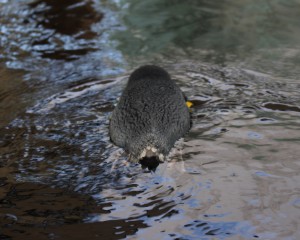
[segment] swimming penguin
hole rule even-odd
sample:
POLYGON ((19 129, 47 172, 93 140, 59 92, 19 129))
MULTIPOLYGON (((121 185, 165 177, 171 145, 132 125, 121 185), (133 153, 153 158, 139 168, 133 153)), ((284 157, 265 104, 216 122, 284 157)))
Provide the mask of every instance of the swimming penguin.
POLYGON ((163 162, 176 141, 184 135, 190 128, 190 112, 186 104, 184 95, 176 84, 165 70, 160 67, 152 65, 147 65, 139 68, 130 75, 127 85, 122 94, 118 103, 111 116, 109 129, 111 139, 116 145, 125 149, 130 155, 131 161, 139 162, 148 164, 152 162, 163 162))

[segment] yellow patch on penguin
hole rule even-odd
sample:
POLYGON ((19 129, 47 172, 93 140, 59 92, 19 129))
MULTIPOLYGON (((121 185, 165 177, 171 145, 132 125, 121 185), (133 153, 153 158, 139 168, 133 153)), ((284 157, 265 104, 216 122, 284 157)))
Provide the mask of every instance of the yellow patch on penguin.
POLYGON ((191 108, 193 105, 193 103, 189 101, 186 101, 186 104, 188 108, 191 108))

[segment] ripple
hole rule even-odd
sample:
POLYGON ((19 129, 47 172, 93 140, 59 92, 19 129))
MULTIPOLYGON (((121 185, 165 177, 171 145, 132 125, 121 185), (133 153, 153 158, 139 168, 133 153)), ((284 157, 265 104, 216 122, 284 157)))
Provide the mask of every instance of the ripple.
POLYGON ((271 110, 280 111, 289 111, 300 112, 300 108, 297 106, 290 105, 278 103, 266 103, 262 106, 264 107, 271 110))

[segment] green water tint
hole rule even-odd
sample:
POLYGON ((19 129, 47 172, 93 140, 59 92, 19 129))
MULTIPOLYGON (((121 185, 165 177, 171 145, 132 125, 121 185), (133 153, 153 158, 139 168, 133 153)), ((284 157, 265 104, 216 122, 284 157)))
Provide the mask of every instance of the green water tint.
POLYGON ((120 50, 131 58, 147 54, 147 58, 154 53, 163 53, 168 58, 184 56, 209 62, 227 65, 237 64, 265 72, 271 72, 277 75, 295 77, 299 74, 300 55, 299 51, 300 29, 297 18, 300 14, 300 2, 296 0, 292 1, 238 1, 234 0, 220 1, 193 0, 185 1, 171 1, 165 0, 147 1, 130 0, 121 2, 125 7, 123 21, 127 29, 122 32, 117 32, 113 38, 118 40, 120 50))
POLYGON ((0 73, 0 239, 99 239, 146 239, 152 238, 165 239, 299 239, 299 155, 299 104, 300 100, 299 65, 299 1, 129 1, 54 1, 0 0, 0 73), (140 165, 128 164, 128 156, 110 142, 108 134, 109 117, 126 83, 128 75, 142 63, 153 63, 165 67, 192 103, 193 129, 174 147, 167 164, 160 164, 155 174, 142 169, 140 165))

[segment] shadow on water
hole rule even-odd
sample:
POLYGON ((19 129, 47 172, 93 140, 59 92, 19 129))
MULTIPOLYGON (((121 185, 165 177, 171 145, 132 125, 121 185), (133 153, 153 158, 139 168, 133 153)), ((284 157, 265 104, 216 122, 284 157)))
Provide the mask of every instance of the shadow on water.
POLYGON ((218 1, 135 1, 107 1, 1 0, 0 5, 0 62, 0 239, 9 239, 208 239, 299 239, 299 223, 299 135, 299 46, 298 1, 218 1), (168 162, 143 168, 140 164, 128 163, 128 155, 111 143, 108 134, 109 117, 127 81, 128 73, 122 73, 126 57, 133 69, 144 62, 153 62, 166 68, 193 104, 192 111, 193 127, 183 140, 178 141, 171 153, 168 162))

